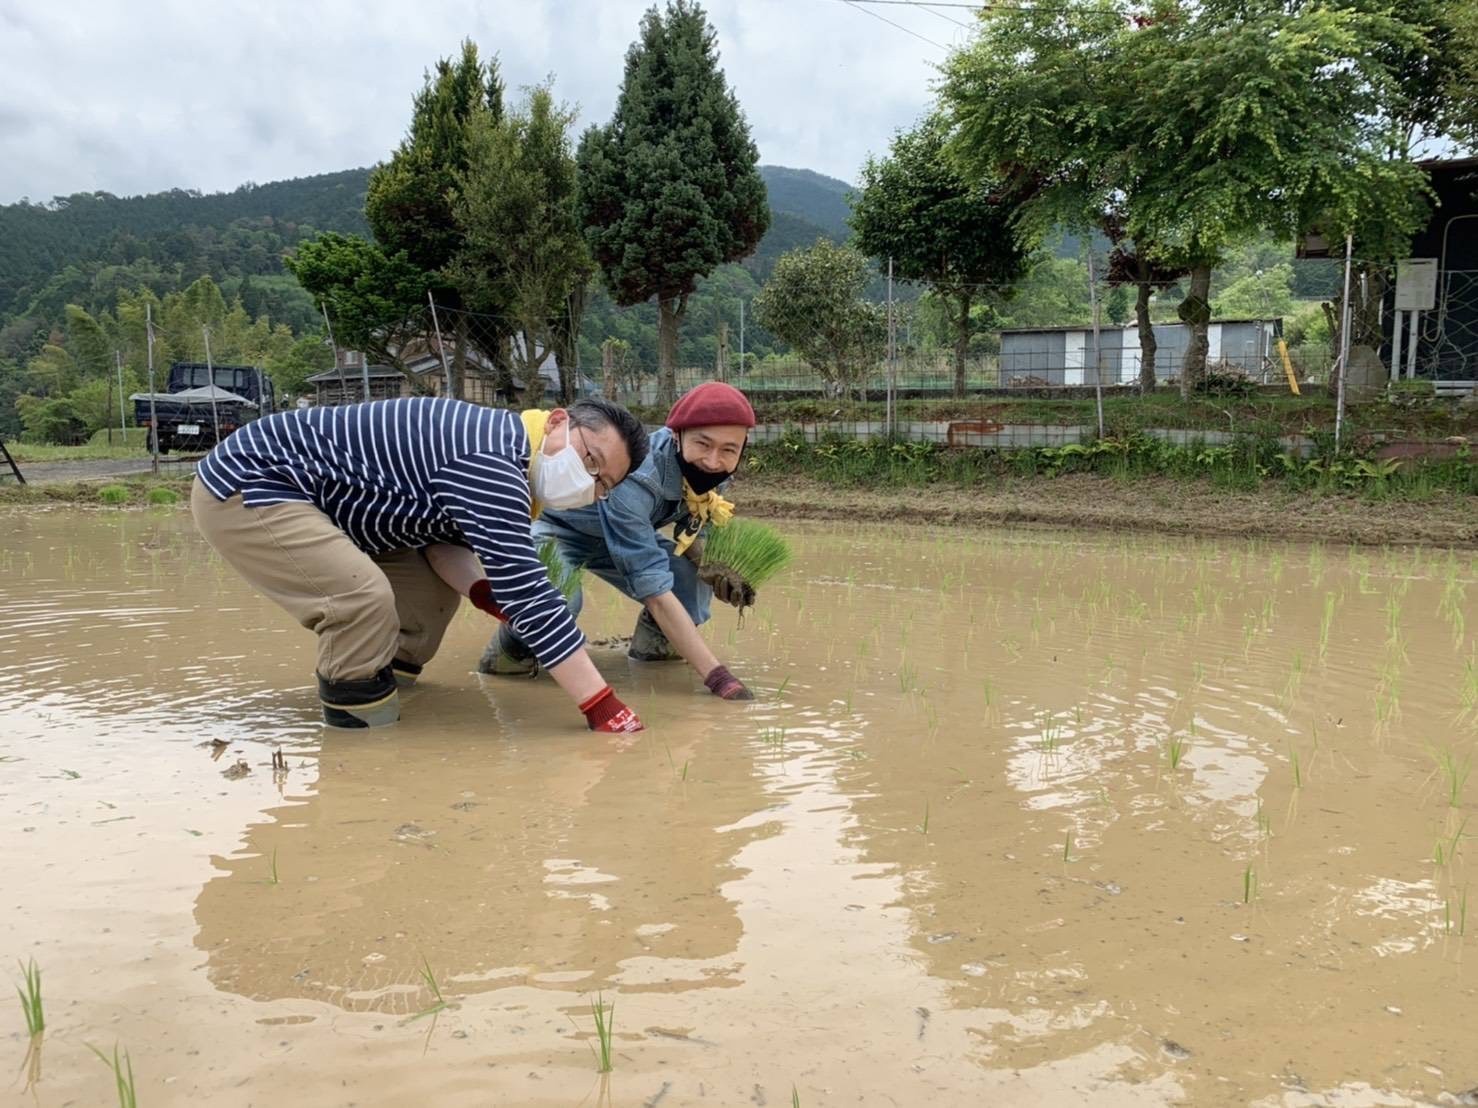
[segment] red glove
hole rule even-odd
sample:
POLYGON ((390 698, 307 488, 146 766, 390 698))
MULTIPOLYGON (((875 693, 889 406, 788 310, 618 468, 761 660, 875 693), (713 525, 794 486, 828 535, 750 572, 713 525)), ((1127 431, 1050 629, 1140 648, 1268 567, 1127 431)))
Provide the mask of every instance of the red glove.
POLYGON ((726 700, 754 700, 753 693, 727 670, 721 663, 711 671, 705 679, 704 684, 714 695, 726 700))
POLYGON ((483 578, 475 582, 469 590, 468 598, 474 606, 504 623, 508 622, 508 618, 494 599, 490 584, 487 579, 483 578))
POLYGON ((590 730, 605 733, 621 733, 642 731, 644 726, 636 714, 616 697, 611 687, 607 685, 599 692, 578 706, 586 718, 590 730))

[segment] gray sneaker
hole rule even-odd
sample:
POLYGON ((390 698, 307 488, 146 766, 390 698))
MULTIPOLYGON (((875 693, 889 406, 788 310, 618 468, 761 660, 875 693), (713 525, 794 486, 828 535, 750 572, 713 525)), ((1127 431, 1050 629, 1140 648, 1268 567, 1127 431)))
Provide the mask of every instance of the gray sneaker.
POLYGON ((478 664, 478 671, 485 674, 501 676, 519 676, 529 678, 536 676, 538 667, 537 659, 526 648, 520 651, 514 643, 506 640, 504 630, 500 628, 490 641, 478 664))
POLYGON ((666 637, 648 611, 643 610, 636 623, 629 645, 627 655, 632 660, 643 662, 681 661, 681 655, 674 651, 666 637))

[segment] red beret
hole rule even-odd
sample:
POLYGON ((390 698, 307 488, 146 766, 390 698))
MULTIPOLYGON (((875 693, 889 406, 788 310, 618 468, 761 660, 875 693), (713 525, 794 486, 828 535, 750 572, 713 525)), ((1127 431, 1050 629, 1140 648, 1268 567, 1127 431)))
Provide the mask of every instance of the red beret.
POLYGON ((742 392, 730 385, 720 382, 706 382, 688 391, 673 406, 666 421, 666 426, 675 431, 704 426, 735 425, 752 428, 757 424, 753 408, 742 392))

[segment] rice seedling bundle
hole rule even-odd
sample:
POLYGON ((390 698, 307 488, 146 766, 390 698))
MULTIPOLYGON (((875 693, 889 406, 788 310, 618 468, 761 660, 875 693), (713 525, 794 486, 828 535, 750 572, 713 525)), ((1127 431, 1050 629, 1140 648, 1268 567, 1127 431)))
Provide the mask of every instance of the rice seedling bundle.
POLYGON ((565 563, 559 555, 556 540, 547 538, 537 546, 538 557, 545 567, 551 582, 567 601, 580 589, 583 574, 582 567, 565 563))
POLYGON ((713 528, 706 538, 702 564, 726 567, 736 577, 756 588, 766 583, 790 564, 793 552, 783 538, 773 529, 763 524, 749 520, 733 519, 726 526, 713 528))

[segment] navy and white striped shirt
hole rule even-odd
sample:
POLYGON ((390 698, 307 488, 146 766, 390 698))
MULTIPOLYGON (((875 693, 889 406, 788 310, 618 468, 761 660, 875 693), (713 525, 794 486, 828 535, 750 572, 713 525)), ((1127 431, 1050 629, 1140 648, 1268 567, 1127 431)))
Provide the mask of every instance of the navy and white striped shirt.
POLYGON ((284 412, 250 422, 217 445, 198 465, 197 475, 213 496, 223 501, 239 491, 246 506, 256 508, 287 502, 309 502, 325 514, 364 552, 379 554, 441 542, 465 544, 474 551, 512 628, 546 667, 559 664, 585 643, 562 597, 551 584, 530 538, 529 443, 520 418, 512 412, 441 398, 409 398, 284 412))

